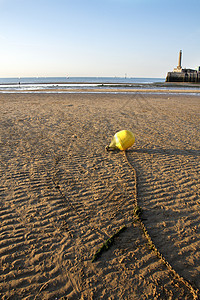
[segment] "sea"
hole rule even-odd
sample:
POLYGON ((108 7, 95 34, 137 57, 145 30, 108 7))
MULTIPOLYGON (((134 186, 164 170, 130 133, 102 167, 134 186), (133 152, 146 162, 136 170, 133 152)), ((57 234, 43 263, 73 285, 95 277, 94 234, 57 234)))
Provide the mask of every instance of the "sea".
POLYGON ((173 90, 179 90, 179 93, 184 93, 184 89, 185 90, 191 89, 191 94, 200 95, 200 85, 196 86, 192 85, 188 85, 168 83, 165 82, 165 78, 142 78, 120 77, 23 77, 19 78, 0 78, 0 93, 69 93, 129 93, 133 93, 140 92, 141 89, 148 89, 148 93, 160 93, 155 90, 160 90, 167 93, 173 92, 173 90), (193 93, 194 87, 197 92, 193 93), (131 92, 131 88, 135 90, 131 92), (112 91, 114 87, 115 91, 112 91))

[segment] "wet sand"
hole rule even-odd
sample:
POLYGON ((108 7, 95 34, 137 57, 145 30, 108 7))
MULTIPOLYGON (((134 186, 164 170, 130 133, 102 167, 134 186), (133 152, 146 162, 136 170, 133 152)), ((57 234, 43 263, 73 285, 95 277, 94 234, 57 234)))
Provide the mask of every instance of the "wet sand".
POLYGON ((199 189, 200 157, 199 125, 200 97, 186 95, 108 94, 36 94, 0 94, 1 116, 1 150, 0 253, 0 299, 163 299, 195 299, 200 285, 200 242, 199 189), (130 129, 135 133, 136 139, 134 146, 127 151, 128 163, 123 152, 106 152, 105 147, 110 141, 115 132, 122 129, 130 129), (140 224, 134 215, 135 199, 143 211, 141 218, 154 244, 166 260, 183 280, 174 275, 148 245, 140 224), (101 255, 97 261, 92 262, 93 256, 103 243, 125 225, 128 228, 115 239, 113 246, 101 255), (137 175, 137 195, 135 191, 136 179, 134 169, 137 175))

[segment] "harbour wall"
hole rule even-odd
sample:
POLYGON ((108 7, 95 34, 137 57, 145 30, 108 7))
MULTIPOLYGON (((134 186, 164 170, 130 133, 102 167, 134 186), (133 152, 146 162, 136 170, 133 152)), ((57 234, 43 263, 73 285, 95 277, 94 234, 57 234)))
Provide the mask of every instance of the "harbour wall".
POLYGON ((167 73, 166 82, 189 82, 200 83, 200 72, 195 70, 187 69, 182 69, 182 71, 180 72, 169 72, 167 73))

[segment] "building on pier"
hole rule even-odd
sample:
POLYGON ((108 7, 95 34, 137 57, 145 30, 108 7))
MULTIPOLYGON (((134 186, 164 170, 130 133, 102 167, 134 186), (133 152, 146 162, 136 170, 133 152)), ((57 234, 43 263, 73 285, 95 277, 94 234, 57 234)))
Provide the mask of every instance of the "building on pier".
POLYGON ((197 70, 192 69, 182 68, 181 64, 182 58, 182 50, 180 50, 179 55, 178 65, 172 72, 168 72, 166 78, 166 82, 189 82, 200 83, 200 65, 197 69, 197 70))

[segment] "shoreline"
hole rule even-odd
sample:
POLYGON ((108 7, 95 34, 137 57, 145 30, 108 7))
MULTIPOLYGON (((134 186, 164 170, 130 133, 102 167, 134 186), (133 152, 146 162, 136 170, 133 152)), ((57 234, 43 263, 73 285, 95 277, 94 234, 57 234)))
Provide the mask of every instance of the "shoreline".
POLYGON ((137 93, 150 94, 182 94, 180 95, 188 94, 192 95, 196 94, 198 97, 200 94, 200 85, 193 83, 179 83, 157 82, 148 82, 144 83, 136 82, 133 83, 129 82, 122 83, 118 82, 107 82, 101 81, 97 82, 93 81, 87 81, 83 82, 79 81, 65 82, 40 82, 36 83, 36 82, 29 83, 27 82, 19 84, 20 83, 10 84, 0 84, 0 94, 11 93, 70 93, 86 93, 93 94, 91 93, 122 94, 133 94, 137 93))
MULTIPOLYGON (((101 86, 129 87, 148 86, 153 86, 162 87, 160 86, 167 87, 199 87, 200 83, 192 82, 170 82, 164 81, 160 82, 160 81, 155 82, 157 81, 152 82, 152 81, 146 82, 140 81, 136 82, 132 82, 127 79, 122 78, 122 80, 128 80, 125 82, 117 82, 105 80, 106 81, 98 81, 94 80, 82 81, 81 80, 73 81, 67 80, 69 81, 46 81, 38 82, 32 81, 26 82, 20 81, 20 79, 16 82, 0 82, 0 86, 3 85, 31 85, 29 84, 38 85, 46 85, 44 84, 57 85, 62 84, 69 85, 73 84, 73 85, 77 84, 78 85, 88 85, 93 84, 101 86)), ((141 80, 143 79, 147 79, 151 80, 151 78, 141 78, 141 80)), ((120 77, 116 79, 120 80, 120 77)), ((139 78, 134 78, 137 79, 139 78)), ((152 80, 154 79, 153 77, 152 80)))
POLYGON ((51 89, 33 90, 35 89, 27 90, 19 90, 15 91, 11 90, 0 90, 0 94, 43 94, 41 93, 48 94, 73 94, 71 93, 80 94, 120 94, 131 94, 129 95, 134 94, 161 95, 193 95, 200 96, 200 90, 191 90, 193 89, 187 90, 171 90, 149 89, 115 89, 111 88, 107 89, 101 88, 98 89, 94 88, 90 89, 86 88, 81 89, 79 88, 76 89, 72 88, 73 89, 69 88, 65 89, 51 89))

